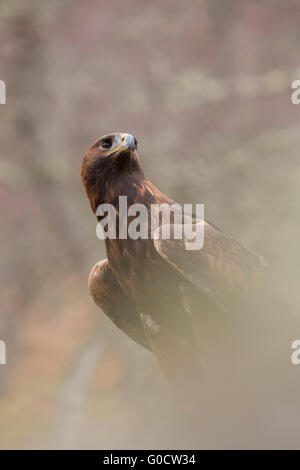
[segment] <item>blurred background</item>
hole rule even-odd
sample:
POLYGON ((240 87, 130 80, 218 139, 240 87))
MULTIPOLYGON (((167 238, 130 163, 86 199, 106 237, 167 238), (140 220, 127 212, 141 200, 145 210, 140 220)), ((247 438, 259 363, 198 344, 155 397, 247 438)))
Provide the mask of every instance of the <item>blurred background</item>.
POLYGON ((300 107, 291 103, 291 83, 300 77, 299 51, 300 35, 299 23, 300 5, 298 1, 254 0, 165 0, 157 3, 144 0, 62 0, 49 2, 2 0, 0 4, 0 79, 7 83, 6 105, 0 105, 0 189, 1 205, 0 338, 7 344, 7 365, 0 365, 0 448, 124 448, 171 447, 176 445, 176 436, 165 435, 164 426, 152 427, 159 417, 151 412, 157 403, 168 402, 168 392, 151 355, 119 332, 100 312, 89 297, 87 279, 92 265, 105 256, 104 243, 96 238, 96 223, 80 181, 81 158, 92 142, 101 135, 115 131, 132 132, 139 141, 139 151, 145 172, 155 185, 179 203, 205 203, 206 217, 264 257, 273 271, 279 273, 286 297, 297 309, 299 305, 300 252, 299 247, 300 223, 299 196, 300 174, 300 107))

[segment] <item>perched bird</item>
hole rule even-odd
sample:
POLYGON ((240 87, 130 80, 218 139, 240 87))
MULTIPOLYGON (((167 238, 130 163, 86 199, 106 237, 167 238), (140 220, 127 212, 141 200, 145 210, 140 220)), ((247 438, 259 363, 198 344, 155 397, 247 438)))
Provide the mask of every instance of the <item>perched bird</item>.
MULTIPOLYGON (((192 219, 194 224, 204 223, 204 244, 201 250, 185 250, 185 239, 165 239, 162 234, 163 224, 156 230, 154 238, 147 225, 148 237, 135 239, 120 237, 118 225, 115 239, 107 237, 105 241, 107 258, 99 262, 93 267, 89 277, 89 290, 95 302, 114 323, 131 338, 153 352, 164 375, 177 387, 187 387, 188 382, 194 387, 196 378, 201 390, 207 397, 221 386, 224 399, 232 395, 232 390, 238 387, 249 394, 263 394, 263 383, 274 384, 278 378, 274 370, 279 367, 279 362, 289 363, 290 330, 286 328, 285 312, 280 311, 279 304, 267 279, 265 263, 261 258, 208 221, 192 219), (254 392, 255 384, 259 380, 259 389, 254 392)), ((94 214, 102 203, 110 203, 116 210, 118 223, 120 196, 127 196, 128 207, 134 204, 144 204, 151 212, 151 204, 173 205, 173 201, 157 189, 146 177, 142 169, 137 149, 137 141, 131 134, 113 133, 96 139, 83 158, 81 173, 82 180, 94 214)), ((98 213, 98 220, 104 220, 98 213)))

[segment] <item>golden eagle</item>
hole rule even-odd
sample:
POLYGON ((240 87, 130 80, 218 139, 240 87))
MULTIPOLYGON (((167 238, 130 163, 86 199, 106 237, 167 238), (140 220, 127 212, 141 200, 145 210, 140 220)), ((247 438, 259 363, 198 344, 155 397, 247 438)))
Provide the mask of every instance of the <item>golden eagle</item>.
MULTIPOLYGON (((193 383, 196 376, 204 396, 206 383, 210 384, 207 395, 221 385, 223 397, 232 392, 234 383, 249 394, 258 379, 261 393, 264 381, 271 387, 277 387, 280 379, 274 371, 281 363, 290 365, 290 346, 292 339, 286 320, 287 312, 282 311, 274 289, 269 285, 264 260, 205 219, 204 224, 204 244, 201 250, 185 250, 185 239, 165 239, 162 235, 163 224, 152 238, 149 225, 149 237, 140 239, 120 238, 118 229, 116 239, 106 238, 107 259, 100 261, 92 268, 89 278, 89 290, 95 302, 115 324, 131 338, 153 352, 164 375, 175 385, 193 383)), ((84 156, 81 171, 82 180, 94 214, 102 203, 111 203, 119 218, 119 196, 127 196, 127 205, 142 204, 151 210, 151 204, 173 205, 173 201, 157 189, 146 177, 143 171, 137 151, 137 141, 131 134, 113 133, 104 136, 95 141, 84 156)), ((193 224, 202 223, 194 219, 193 224)), ((98 214, 98 220, 104 220, 98 214)))

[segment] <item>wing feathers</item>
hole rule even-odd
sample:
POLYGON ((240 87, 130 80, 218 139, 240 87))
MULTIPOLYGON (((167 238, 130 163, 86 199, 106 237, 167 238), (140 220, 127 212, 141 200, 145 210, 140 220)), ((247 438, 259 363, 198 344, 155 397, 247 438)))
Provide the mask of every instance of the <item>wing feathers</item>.
POLYGON ((204 228, 204 244, 202 250, 185 250, 185 240, 165 240, 162 235, 163 227, 159 228, 155 235, 154 244, 159 255, 172 265, 190 282, 203 293, 207 295, 225 310, 230 311, 238 305, 241 300, 245 301, 252 291, 261 288, 265 270, 265 265, 262 259, 232 238, 205 221, 204 228))
POLYGON ((118 283, 110 267, 107 258, 97 263, 92 269, 89 276, 88 286, 91 295, 94 301, 113 322, 117 327, 123 331, 132 339, 149 350, 148 342, 145 336, 143 326, 135 305, 122 289, 118 283))

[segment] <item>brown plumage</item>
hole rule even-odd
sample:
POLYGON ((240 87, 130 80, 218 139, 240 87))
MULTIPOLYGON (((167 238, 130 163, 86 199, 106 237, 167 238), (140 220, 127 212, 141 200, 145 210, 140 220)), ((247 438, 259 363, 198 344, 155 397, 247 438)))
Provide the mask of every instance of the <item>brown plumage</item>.
MULTIPOLYGON (((267 284, 265 265, 261 258, 253 253, 209 222, 205 220, 204 245, 200 251, 185 251, 184 240, 164 240, 159 231, 152 240, 149 231, 149 239, 105 239, 107 260, 101 261, 92 269, 89 280, 89 289, 95 301, 117 326, 133 339, 153 352, 164 374, 174 385, 195 383, 195 376, 200 384, 209 383, 212 387, 222 384, 225 393, 227 384, 238 380, 249 388, 253 383, 251 374, 245 372, 245 364, 255 367, 257 373, 274 354, 272 347, 272 332, 285 331, 280 312, 272 310, 275 303, 270 302, 272 290, 266 288, 267 284), (269 323, 270 316, 273 323, 269 323)), ((172 200, 159 191, 144 175, 136 148, 136 140, 129 134, 114 133, 100 138, 93 144, 83 158, 81 175, 93 212, 101 203, 110 203, 119 211, 119 196, 127 196, 128 204, 143 203, 149 208, 151 204, 173 204, 172 200)), ((284 342, 278 346, 278 351, 290 347, 284 342)))

